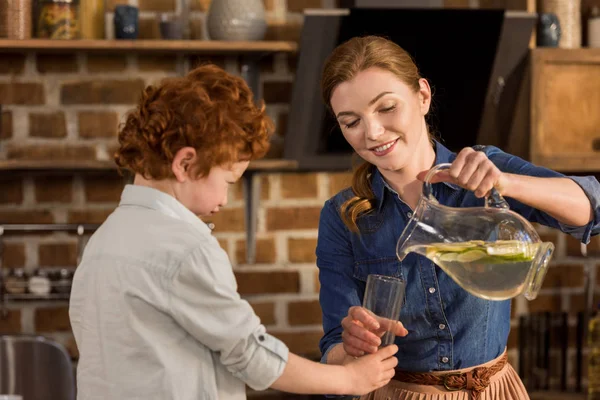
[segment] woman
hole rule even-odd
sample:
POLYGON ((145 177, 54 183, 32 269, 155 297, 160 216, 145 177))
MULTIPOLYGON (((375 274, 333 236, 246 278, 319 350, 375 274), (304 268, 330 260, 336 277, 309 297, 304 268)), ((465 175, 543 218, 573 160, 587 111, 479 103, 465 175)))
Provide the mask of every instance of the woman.
POLYGON ((386 387, 368 395, 363 399, 463 399, 474 398, 485 399, 522 400, 529 397, 516 373, 506 361, 506 347, 510 326, 510 301, 487 301, 469 294, 429 260, 412 252, 400 263, 395 254, 396 242, 418 202, 426 172, 436 164, 451 162, 453 167, 435 176, 434 195, 443 204, 454 207, 482 206, 485 194, 495 187, 506 198, 512 209, 531 221, 560 229, 585 242, 600 231, 600 215, 598 210, 600 187, 595 178, 570 177, 536 166, 491 146, 480 152, 467 147, 456 155, 432 138, 425 118, 430 109, 432 95, 429 83, 421 77, 411 57, 399 46, 383 38, 373 36, 352 39, 336 48, 325 64, 322 80, 322 96, 338 122, 344 137, 364 162, 354 173, 352 187, 342 191, 326 202, 321 214, 317 250, 317 263, 320 273, 324 334, 320 344, 324 363, 343 364, 348 360, 376 351, 381 333, 375 320, 360 307, 368 274, 379 274, 402 277, 408 282, 400 322, 395 330, 399 364, 395 378, 386 387))
POLYGON ((227 202, 228 187, 240 178, 251 160, 262 157, 267 152, 272 124, 266 115, 264 106, 256 107, 250 90, 243 80, 213 65, 196 68, 185 76, 166 80, 159 85, 146 88, 136 109, 129 114, 119 134, 120 146, 115 156, 118 166, 134 174, 134 183, 125 187, 118 207, 92 236, 74 277, 70 303, 70 319, 80 356, 77 372, 78 399, 108 399, 181 400, 186 399, 237 400, 246 399, 246 385, 258 390, 269 388, 300 393, 367 393, 386 384, 394 374, 396 345, 344 366, 323 365, 296 356, 278 339, 268 334, 249 304, 239 296, 229 260, 206 224, 198 217, 217 213, 227 202))

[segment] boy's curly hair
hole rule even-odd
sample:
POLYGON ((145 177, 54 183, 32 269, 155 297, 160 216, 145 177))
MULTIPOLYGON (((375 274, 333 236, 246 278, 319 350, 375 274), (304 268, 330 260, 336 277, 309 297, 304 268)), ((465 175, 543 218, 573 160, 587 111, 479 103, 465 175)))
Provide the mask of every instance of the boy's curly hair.
POLYGON ((263 157, 269 148, 269 138, 273 131, 273 122, 266 116, 264 103, 256 107, 249 88, 243 79, 228 73, 216 66, 208 64, 196 68, 183 77, 164 79, 159 86, 147 86, 136 109, 129 113, 119 132, 118 139, 120 145, 113 158, 120 169, 140 174, 145 178, 157 180, 173 177, 171 165, 176 153, 183 147, 193 147, 197 153, 197 162, 192 169, 192 176, 199 177, 206 176, 212 167, 245 160, 251 160, 263 157))

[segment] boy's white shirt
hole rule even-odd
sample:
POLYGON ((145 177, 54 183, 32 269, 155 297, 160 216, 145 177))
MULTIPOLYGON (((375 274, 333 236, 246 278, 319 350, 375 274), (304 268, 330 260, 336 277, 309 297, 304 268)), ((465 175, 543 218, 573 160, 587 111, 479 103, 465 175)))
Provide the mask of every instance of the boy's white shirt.
POLYGON ((80 355, 77 371, 78 399, 209 400, 217 399, 236 400, 246 398, 244 383, 257 390, 268 388, 282 373, 288 358, 288 347, 267 332, 249 304, 239 296, 235 279, 227 254, 222 250, 207 225, 170 195, 148 187, 127 185, 123 191, 120 204, 90 239, 74 276, 69 313, 72 327, 80 355))

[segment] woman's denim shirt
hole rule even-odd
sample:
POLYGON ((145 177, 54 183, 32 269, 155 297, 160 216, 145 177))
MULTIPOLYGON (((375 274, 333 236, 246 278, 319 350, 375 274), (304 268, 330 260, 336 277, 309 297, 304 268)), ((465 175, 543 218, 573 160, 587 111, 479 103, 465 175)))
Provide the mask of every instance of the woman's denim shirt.
MULTIPOLYGON (((319 344, 325 362, 329 349, 341 341, 341 322, 351 306, 361 305, 368 274, 378 274, 400 277, 407 282, 405 297, 399 318, 409 332, 406 337, 396 339, 400 369, 412 371, 440 371, 464 368, 484 363, 498 357, 505 349, 510 328, 510 301, 489 301, 473 296, 456 284, 447 274, 428 259, 415 253, 410 253, 401 263, 396 256, 396 242, 413 212, 386 183, 376 168, 370 179, 375 198, 375 210, 357 219, 361 234, 352 233, 343 223, 339 214, 340 207, 345 200, 353 196, 351 189, 346 189, 327 201, 321 213, 316 254, 320 281, 320 303, 322 308, 324 335, 319 344)), ((556 228, 588 243, 591 236, 600 233, 600 185, 594 177, 570 177, 584 190, 594 209, 594 219, 584 227, 565 226, 547 214, 510 199, 506 199, 512 209, 530 221, 556 228)), ((564 177, 559 173, 533 165, 515 156, 505 153, 496 147, 488 146, 484 150, 491 161, 503 172, 542 177, 564 177)), ((476 198, 472 192, 451 184, 439 183, 433 185, 433 194, 440 203, 452 207, 464 207, 483 206, 483 200, 476 198)), ((436 142, 436 164, 452 162, 457 155, 436 142)))

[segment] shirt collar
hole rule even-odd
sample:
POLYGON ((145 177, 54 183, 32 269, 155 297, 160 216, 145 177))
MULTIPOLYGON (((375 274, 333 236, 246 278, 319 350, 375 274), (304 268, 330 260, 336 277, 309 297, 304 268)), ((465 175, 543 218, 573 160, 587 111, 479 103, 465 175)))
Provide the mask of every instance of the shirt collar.
POLYGON ((135 206, 147 208, 155 210, 173 218, 176 218, 189 223, 196 227, 202 233, 210 235, 212 230, 197 216, 188 209, 174 197, 168 194, 153 188, 138 185, 126 184, 122 194, 119 206, 135 206))
MULTIPOLYGON (((397 196, 398 195, 385 180, 378 168, 373 168, 374 170, 371 183, 373 192, 378 203, 377 206, 377 210, 380 211, 383 205, 383 201, 386 188, 388 190, 397 196)), ((451 163, 456 158, 456 154, 452 152, 438 141, 434 141, 435 145, 435 160, 434 165, 445 163, 451 163)), ((459 186, 450 183, 444 182, 444 184, 454 190, 460 190, 459 186)))

